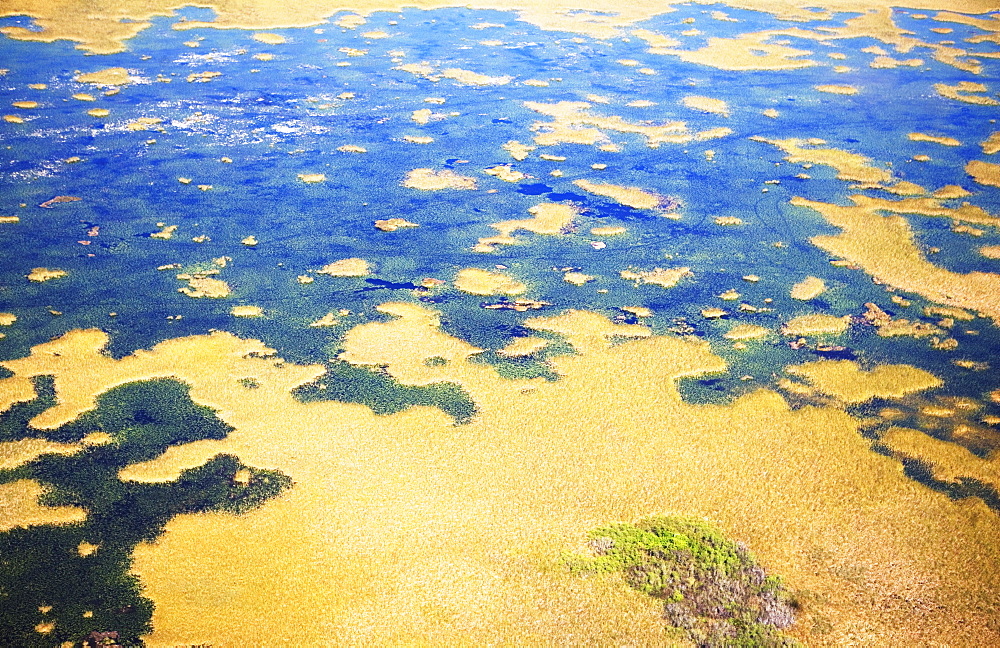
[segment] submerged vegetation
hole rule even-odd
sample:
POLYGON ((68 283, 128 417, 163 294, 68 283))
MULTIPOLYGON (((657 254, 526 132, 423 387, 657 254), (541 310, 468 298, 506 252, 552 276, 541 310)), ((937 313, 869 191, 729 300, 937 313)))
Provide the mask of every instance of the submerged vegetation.
POLYGON ((80 450, 71 455, 45 454, 21 466, 0 472, 0 484, 26 479, 38 481, 46 490, 41 502, 55 506, 76 506, 87 512, 85 521, 66 525, 40 525, 0 532, 0 644, 47 647, 66 642, 76 645, 105 632, 121 645, 142 645, 140 637, 151 630, 152 601, 142 596, 138 579, 130 573, 132 551, 139 542, 156 540, 172 517, 184 513, 223 511, 238 514, 253 509, 291 486, 291 479, 278 471, 253 469, 234 456, 221 454, 199 467, 184 471, 176 481, 164 483, 122 482, 117 473, 127 465, 156 458, 171 446, 204 439, 222 439, 233 429, 216 417, 212 409, 192 403, 187 386, 174 380, 156 380, 124 384, 100 396, 97 408, 52 431, 35 430, 27 424, 31 417, 54 402, 50 379, 37 379, 38 399, 13 407, 0 418, 0 439, 7 441, 42 436, 51 441, 80 444, 80 450))
POLYGON ((754 560, 744 545, 729 540, 705 523, 697 520, 671 517, 653 517, 634 524, 618 524, 597 529, 590 533, 590 546, 596 557, 573 559, 570 567, 581 572, 620 572, 631 586, 664 602, 664 619, 687 640, 701 647, 744 647, 748 648, 798 646, 798 642, 780 632, 795 622, 795 606, 779 579, 768 575, 754 560))
POLYGON ((448 382, 436 383, 425 386, 412 386, 402 385, 387 373, 338 361, 328 363, 326 373, 315 381, 294 390, 293 394, 300 402, 333 401, 364 404, 380 415, 394 414, 414 406, 426 406, 437 407, 453 418, 456 424, 464 424, 471 421, 476 412, 476 406, 470 395, 457 384, 448 382))

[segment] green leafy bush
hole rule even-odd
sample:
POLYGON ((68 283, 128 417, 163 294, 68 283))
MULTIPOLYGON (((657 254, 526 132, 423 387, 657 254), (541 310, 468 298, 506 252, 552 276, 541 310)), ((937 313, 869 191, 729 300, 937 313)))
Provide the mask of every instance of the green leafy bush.
POLYGON ((705 523, 697 520, 671 517, 655 517, 633 524, 618 524, 593 530, 590 535, 590 545, 595 557, 573 559, 570 567, 579 571, 621 572, 630 586, 664 601, 664 618, 690 641, 704 648, 727 647, 767 648, 799 645, 780 631, 795 622, 795 610, 788 594, 777 578, 768 576, 754 560, 744 545, 731 541, 705 523))

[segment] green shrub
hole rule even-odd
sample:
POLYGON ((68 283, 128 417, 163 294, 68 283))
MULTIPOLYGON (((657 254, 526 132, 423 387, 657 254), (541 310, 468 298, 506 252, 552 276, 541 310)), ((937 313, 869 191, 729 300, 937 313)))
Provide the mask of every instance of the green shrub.
POLYGON ((691 519, 671 517, 655 517, 633 524, 618 524, 593 530, 589 535, 593 558, 574 558, 569 565, 576 571, 620 572, 632 587, 664 601, 664 618, 688 639, 700 647, 741 647, 766 648, 799 645, 780 631, 795 622, 795 611, 787 592, 777 578, 768 576, 743 545, 729 540, 706 523, 691 519))

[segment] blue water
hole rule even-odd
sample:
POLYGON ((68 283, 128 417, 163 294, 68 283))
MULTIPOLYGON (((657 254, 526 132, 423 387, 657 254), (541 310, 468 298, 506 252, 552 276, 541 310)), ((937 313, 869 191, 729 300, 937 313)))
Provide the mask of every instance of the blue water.
MULTIPOLYGON (((324 24, 316 28, 273 30, 289 42, 267 46, 241 30, 172 30, 176 17, 156 19, 118 54, 86 57, 69 42, 43 44, 1 40, 0 102, 41 101, 26 124, 0 124, 0 215, 19 215, 21 223, 0 225, 0 308, 19 316, 0 345, 0 358, 21 357, 32 346, 73 328, 97 326, 112 334, 111 352, 119 356, 173 337, 223 329, 263 339, 293 361, 317 361, 335 354, 346 327, 379 317, 372 307, 389 299, 422 300, 443 312, 445 329, 492 350, 524 333, 523 319, 537 314, 482 309, 483 299, 447 288, 424 294, 405 288, 427 276, 449 280, 460 267, 501 265, 531 288, 525 297, 554 304, 542 313, 585 307, 631 322, 620 306, 646 305, 657 313, 649 322, 657 332, 679 329, 709 339, 733 366, 730 375, 686 387, 688 397, 698 400, 726 399, 772 380, 788 364, 816 359, 815 349, 790 349, 784 341, 757 343, 738 353, 720 336, 738 319, 776 328, 793 315, 811 312, 860 315, 870 300, 899 316, 921 318, 922 298, 904 312, 862 271, 833 267, 809 237, 837 232, 813 212, 788 206, 791 196, 844 203, 854 191, 828 167, 815 166, 800 180, 801 167, 783 162, 781 150, 746 138, 822 137, 830 146, 861 153, 903 178, 932 188, 951 183, 973 188, 962 166, 981 155, 978 145, 994 128, 995 108, 960 103, 934 94, 932 84, 974 80, 993 86, 999 64, 987 58, 979 78, 932 60, 924 48, 894 57, 925 59, 921 68, 871 69, 862 48, 883 43, 867 38, 825 44, 789 37, 791 47, 813 51, 821 66, 791 71, 733 73, 647 53, 647 44, 635 37, 601 40, 539 29, 505 12, 450 9, 375 14, 357 31, 324 24), (641 136, 609 132, 621 154, 570 144, 546 147, 513 167, 537 178, 517 185, 484 175, 482 168, 514 162, 500 146, 512 139, 530 144, 532 123, 548 120, 521 102, 579 101, 592 92, 612 99, 591 112, 653 122, 685 120, 692 132, 727 125, 735 134, 722 139, 649 149, 641 136), (478 238, 494 234, 488 223, 527 216, 527 209, 545 199, 574 201, 585 211, 578 230, 560 238, 521 234, 529 243, 482 255, 469 251, 478 238), (681 204, 682 220, 672 221, 586 194, 571 183, 579 178, 637 186, 672 197, 681 204), (401 60, 551 82, 545 89, 526 86, 467 87, 445 79, 435 82, 395 69, 394 50, 406 52, 401 60), (227 300, 193 299, 176 292, 183 285, 165 265, 199 266, 224 255, 233 259, 219 274, 235 291, 227 300), (416 167, 449 168, 478 179, 477 191, 420 192, 399 186, 407 171, 416 167), (690 266, 696 276, 669 290, 623 282, 617 272, 629 265, 639 268, 690 266), (322 277, 304 286, 295 278, 337 259, 358 256, 374 262, 373 281, 322 277), (73 81, 74 74, 121 65, 142 79, 110 97, 73 81), (823 277, 832 289, 810 304, 789 299, 789 287, 809 274, 823 277), (727 100, 731 117, 693 113, 677 103, 689 93, 727 100), (622 222, 630 232, 595 251, 589 227, 622 222), (742 300, 774 311, 745 316, 715 296, 731 287, 742 292, 742 300), (65 279, 32 285, 23 276, 38 265, 70 271, 65 279), (307 323, 342 307, 356 313, 335 329, 308 328, 307 323), (954 148, 908 141, 911 130, 956 137, 964 144, 954 148), (371 227, 374 220, 402 216, 421 226, 388 234, 371 227), (580 268, 599 279, 580 288, 562 282, 562 267, 580 268), (815 93, 816 84, 850 84, 862 89, 855 97, 815 93), (228 313, 237 303, 262 306, 267 317, 237 320, 228 313), (162 119, 161 128, 134 132, 123 125, 141 116, 162 119), (423 107, 450 115, 421 127, 409 115, 423 107), (729 320, 705 321, 698 312, 709 305, 730 308, 729 320), (179 226, 172 240, 149 238, 158 221, 179 226), (649 77, 615 62, 632 58, 658 72, 649 77), (747 225, 728 229, 713 224, 715 216, 739 216, 747 225), (223 73, 207 83, 187 83, 187 75, 207 71, 223 73), (326 173, 324 184, 301 184, 298 173, 326 173), (79 196, 82 201, 37 207, 55 195, 79 196), (403 135, 430 135, 431 145, 407 144, 403 135), (366 41, 362 33, 380 28, 393 37, 366 41), (338 152, 344 144, 363 145, 366 155, 338 152), (76 91, 98 95, 93 104, 69 98, 76 91), (626 107, 634 98, 656 101, 654 108, 626 107), (93 106, 111 109, 107 119, 87 116, 93 106), (566 162, 540 161, 539 152, 566 156, 566 162), (470 29, 478 22, 503 23, 505 28, 470 29), (367 49, 366 56, 349 57, 340 48, 367 49), (776 121, 760 116, 767 107, 782 112, 776 121), (253 249, 239 244, 249 234, 261 241, 253 249), (852 72, 835 75, 829 65, 848 65, 852 72), (911 162, 912 155, 927 152, 932 162, 911 162), (272 62, 250 58, 258 52, 274 53, 272 62), (487 39, 504 40, 502 48, 479 45, 487 39), (747 273, 763 277, 756 285, 741 280, 747 273), (836 50, 848 56, 843 62, 825 57, 836 50), (424 103, 426 97, 445 97, 444 105, 424 103), (29 90, 28 83, 48 83, 48 90, 29 90)), ((877 338, 872 329, 857 325, 838 343, 862 363, 909 362, 945 376, 950 390, 979 398, 992 387, 987 376, 954 368, 951 359, 990 360, 1000 348, 996 327, 981 319, 956 329, 961 346, 955 352, 931 351, 924 340, 877 338)), ((791 27, 763 13, 695 5, 650 20, 638 26, 677 37, 693 50, 709 37, 791 27), (713 9, 724 9, 737 23, 709 20, 713 9), (693 25, 706 33, 692 38, 679 35, 693 25)), ((922 245, 942 247, 934 262, 960 272, 997 269, 974 253, 976 246, 999 243, 995 229, 978 239, 952 233, 947 220, 909 217, 922 245)), ((898 14, 896 19, 922 39, 943 40, 926 30, 942 24, 898 14)), ((997 190, 978 186, 968 202, 999 212, 997 190)), ((209 19, 211 11, 187 8, 177 14, 191 20, 209 19)), ((839 14, 810 28, 839 25, 854 14, 839 14)), ((977 30, 952 24, 956 42, 977 30)), ((0 25, 31 25, 25 18, 7 18, 0 25)))

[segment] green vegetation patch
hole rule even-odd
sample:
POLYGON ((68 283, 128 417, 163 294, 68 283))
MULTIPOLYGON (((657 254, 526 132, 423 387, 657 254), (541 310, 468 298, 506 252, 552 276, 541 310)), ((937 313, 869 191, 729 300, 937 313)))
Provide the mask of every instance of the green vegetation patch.
POLYGON ((301 402, 334 401, 364 404, 378 414, 384 415, 397 413, 416 405, 437 407, 453 418, 458 425, 470 422, 477 411, 476 406, 470 395, 457 384, 444 382, 419 387, 402 385, 387 373, 334 360, 327 365, 327 372, 316 380, 293 391, 295 398, 301 402))
POLYGON ((777 578, 767 575, 742 544, 729 540, 704 522, 687 518, 655 517, 633 524, 618 524, 597 529, 589 534, 593 558, 576 557, 569 562, 572 569, 583 572, 620 572, 632 587, 664 601, 664 618, 688 640, 700 647, 728 647, 764 648, 800 645, 780 631, 795 622, 795 608, 788 593, 777 578))
POLYGON ((68 642, 76 646, 100 636, 124 646, 142 646, 141 636, 151 631, 152 601, 142 596, 140 583, 130 572, 133 550, 139 542, 156 540, 171 517, 184 513, 223 511, 238 514, 253 509, 291 486, 291 479, 280 472, 246 467, 236 456, 221 454, 199 467, 184 471, 175 482, 143 483, 119 480, 118 472, 127 465, 156 458, 171 446, 204 439, 223 439, 232 429, 210 409, 191 402, 187 386, 171 379, 122 384, 99 397, 97 408, 58 429, 42 432, 26 425, 31 416, 54 402, 50 380, 38 380, 39 398, 13 407, 0 420, 0 432, 5 440, 43 436, 53 441, 75 442, 96 431, 110 436, 110 443, 90 446, 71 456, 48 454, 18 468, 0 472, 0 484, 24 478, 38 480, 47 490, 42 503, 83 507, 88 513, 86 521, 69 525, 39 525, 0 533, 0 645, 49 647, 68 642))

